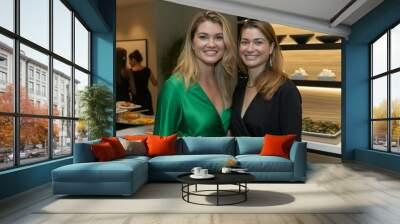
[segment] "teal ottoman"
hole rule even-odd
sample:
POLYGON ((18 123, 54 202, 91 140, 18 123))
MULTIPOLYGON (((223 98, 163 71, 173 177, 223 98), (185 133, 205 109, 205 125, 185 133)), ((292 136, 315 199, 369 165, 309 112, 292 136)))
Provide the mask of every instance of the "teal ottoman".
POLYGON ((128 157, 123 159, 105 162, 76 163, 60 167, 52 171, 53 187, 53 193, 56 194, 81 195, 131 195, 136 192, 139 188, 147 182, 148 178, 148 168, 147 157, 139 156, 137 158, 128 157))

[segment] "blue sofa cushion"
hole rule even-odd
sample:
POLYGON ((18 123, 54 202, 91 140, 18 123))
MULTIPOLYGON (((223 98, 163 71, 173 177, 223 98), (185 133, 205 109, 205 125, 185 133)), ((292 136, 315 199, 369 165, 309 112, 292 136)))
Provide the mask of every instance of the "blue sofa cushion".
POLYGON ((237 141, 236 148, 236 155, 253 154, 258 154, 260 153, 263 146, 264 141, 262 140, 265 138, 261 137, 236 137, 236 143, 237 141))
POLYGON ((146 166, 147 166, 146 162, 138 159, 131 159, 130 161, 126 160, 119 160, 104 162, 79 163, 63 166, 56 169, 52 171, 53 177, 53 181, 62 182, 127 182, 132 181, 132 176, 134 172, 138 172, 147 171, 146 166))
POLYGON ((98 140, 95 140, 86 142, 79 143, 75 143, 73 161, 73 163, 77 163, 94 162, 96 161, 94 155, 91 150, 91 145, 94 144, 98 144, 102 141, 98 140))
POLYGON ((130 156, 126 156, 122 158, 115 160, 112 161, 115 162, 126 162, 128 163, 133 160, 137 160, 145 162, 149 162, 147 161, 151 158, 146 156, 128 155, 130 156))
POLYGON ((238 161, 241 168, 247 168, 249 172, 293 172, 293 164, 291 160, 286 159, 282 157, 272 156, 249 155, 239 155, 235 157, 238 161))
POLYGON ((152 172, 158 171, 167 172, 190 172, 193 167, 202 167, 208 169, 213 172, 217 172, 226 164, 229 159, 236 159, 230 155, 221 155, 209 154, 207 155, 183 155, 165 156, 161 156, 155 157, 149 160, 149 170, 152 172))
POLYGON ((190 155, 209 154, 216 154, 235 155, 235 143, 233 137, 183 137, 179 143, 181 145, 177 147, 178 154, 190 155))

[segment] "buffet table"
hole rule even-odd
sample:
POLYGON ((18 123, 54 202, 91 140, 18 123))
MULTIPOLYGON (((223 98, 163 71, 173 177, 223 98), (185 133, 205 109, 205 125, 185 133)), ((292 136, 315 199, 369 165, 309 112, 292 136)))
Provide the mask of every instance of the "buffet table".
POLYGON ((139 126, 131 127, 119 130, 116 131, 116 136, 118 137, 122 137, 126 135, 145 135, 152 134, 153 132, 153 125, 143 125, 139 126))

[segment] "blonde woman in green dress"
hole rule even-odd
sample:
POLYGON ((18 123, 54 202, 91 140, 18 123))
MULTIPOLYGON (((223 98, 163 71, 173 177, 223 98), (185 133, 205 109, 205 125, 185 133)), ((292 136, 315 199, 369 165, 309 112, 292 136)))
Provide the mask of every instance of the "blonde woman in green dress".
POLYGON ((154 134, 164 136, 170 135, 175 133, 179 136, 226 136, 227 134, 231 116, 231 99, 236 83, 236 46, 232 34, 231 29, 226 19, 220 14, 216 12, 206 11, 195 15, 188 29, 182 51, 178 59, 176 68, 171 76, 164 84, 159 94, 155 121, 154 134))

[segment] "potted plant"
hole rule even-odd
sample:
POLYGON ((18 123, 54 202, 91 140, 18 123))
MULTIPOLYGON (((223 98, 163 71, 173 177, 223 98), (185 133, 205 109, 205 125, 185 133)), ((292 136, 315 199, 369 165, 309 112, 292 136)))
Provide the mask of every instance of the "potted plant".
POLYGON ((100 84, 96 84, 87 87, 79 93, 79 104, 81 111, 81 124, 84 123, 87 128, 89 140, 97 139, 105 136, 109 136, 109 133, 106 131, 112 126, 112 116, 113 100, 112 93, 109 88, 104 85, 100 84))

